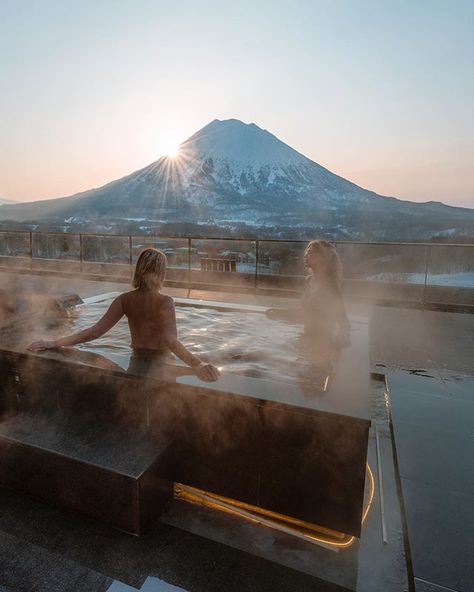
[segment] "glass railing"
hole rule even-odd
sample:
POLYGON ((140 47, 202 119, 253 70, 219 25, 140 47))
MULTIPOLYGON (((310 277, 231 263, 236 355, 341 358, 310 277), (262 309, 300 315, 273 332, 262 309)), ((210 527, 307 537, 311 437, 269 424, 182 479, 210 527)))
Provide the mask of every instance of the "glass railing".
MULTIPOLYGON (((95 277, 129 278, 134 265, 142 249, 153 246, 165 252, 168 259, 167 281, 187 288, 200 287, 235 289, 271 290, 276 293, 300 291, 304 278, 303 254, 307 241, 294 240, 179 237, 134 236, 8 231, 0 231, 0 267, 23 268, 45 272, 80 273, 95 277)), ((474 305, 474 244, 396 243, 334 241, 343 265, 345 292, 360 299, 409 301, 423 304, 436 303, 474 305)))

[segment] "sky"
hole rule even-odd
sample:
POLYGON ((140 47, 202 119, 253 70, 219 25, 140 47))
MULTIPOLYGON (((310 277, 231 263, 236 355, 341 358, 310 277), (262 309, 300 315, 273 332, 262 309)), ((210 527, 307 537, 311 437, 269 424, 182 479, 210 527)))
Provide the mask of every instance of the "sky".
POLYGON ((245 0, 234 1, 88 0, 0 0, 0 197, 25 201, 70 195, 115 180, 158 159, 213 119, 235 118, 257 124, 329 170, 378 193, 416 201, 434 200, 474 208, 474 3, 470 0, 245 0))

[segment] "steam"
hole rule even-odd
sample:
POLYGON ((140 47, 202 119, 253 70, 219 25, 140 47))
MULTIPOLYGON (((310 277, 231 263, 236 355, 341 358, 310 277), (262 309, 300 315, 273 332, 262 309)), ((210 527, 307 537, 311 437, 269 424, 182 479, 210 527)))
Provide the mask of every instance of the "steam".
POLYGON ((42 337, 47 333, 55 335, 60 329, 61 322, 68 314, 69 307, 81 300, 75 295, 65 293, 64 287, 52 281, 40 287, 34 282, 30 285, 26 282, 22 282, 19 276, 0 274, 0 345, 7 343, 20 349, 25 347, 37 337, 42 337))
MULTIPOLYGON (((74 364, 61 383, 59 376, 45 369, 36 356, 27 356, 18 366, 18 372, 23 390, 39 400, 46 389, 55 394, 55 406, 61 407, 61 388, 74 381, 74 389, 85 389, 87 385, 100 398, 101 382, 92 380, 91 375, 79 369, 79 365, 94 366, 107 373, 112 372, 110 381, 114 383, 114 411, 123 423, 134 423, 140 412, 146 418, 144 424, 149 425, 151 413, 159 406, 160 424, 174 425, 178 432, 188 428, 180 425, 176 418, 193 417, 202 437, 217 447, 225 448, 233 445, 238 434, 250 434, 251 427, 248 421, 248 406, 234 403, 235 411, 230 412, 228 405, 220 399, 203 397, 201 406, 195 405, 195 398, 179 396, 173 384, 180 373, 193 374, 189 369, 169 364, 169 360, 155 361, 153 371, 140 379, 139 392, 134 400, 129 382, 121 378, 124 369, 115 363, 105 350, 95 344, 92 348, 85 346, 80 350, 63 348, 60 352, 49 352, 40 356, 58 358, 74 364), (144 403, 146 399, 145 412, 137 411, 144 403), (173 393, 166 397, 167 388, 173 393), (164 395, 156 394, 161 389, 164 395)), ((225 372, 239 373, 279 381, 290 375, 310 397, 324 392, 327 376, 335 371, 337 357, 323 351, 325 345, 298 338, 302 327, 286 321, 272 321, 260 313, 222 313, 214 310, 178 308, 178 326, 183 341, 199 355, 223 366, 225 372), (267 363, 277 360, 280 369, 261 370, 267 363), (243 334, 247 333, 247 341, 240 341, 236 330, 239 326, 243 334), (186 330, 182 328, 186 314, 191 319, 186 330)), ((70 331, 74 318, 70 308, 58 305, 58 295, 64 295, 64 281, 31 282, 16 275, 0 275, 1 313, 0 345, 20 352, 36 338, 54 338, 70 331)), ((130 375, 135 377, 141 373, 131 367, 130 375)), ((105 301, 103 311, 99 307, 96 312, 101 316, 107 305, 105 301)), ((91 318, 85 325, 92 324, 96 319, 91 318)), ((74 304, 79 301, 73 298, 68 304, 74 304)))

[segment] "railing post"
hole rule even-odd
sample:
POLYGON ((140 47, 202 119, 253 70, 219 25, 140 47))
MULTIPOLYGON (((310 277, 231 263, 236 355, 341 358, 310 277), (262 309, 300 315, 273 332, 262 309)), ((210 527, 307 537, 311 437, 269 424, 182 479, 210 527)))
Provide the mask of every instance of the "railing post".
POLYGON ((29 235, 29 247, 30 265, 30 270, 34 269, 33 268, 33 252, 32 237, 32 233, 30 230, 29 235))
POLYGON ((190 293, 191 289, 191 248, 192 238, 188 236, 188 292, 187 297, 189 298, 190 293))
POLYGON ((130 274, 130 278, 133 279, 133 239, 132 235, 129 235, 129 262, 130 274))
POLYGON ((254 284, 254 289, 257 290, 258 286, 258 270, 259 250, 259 241, 260 240, 256 239, 255 244, 255 263, 254 284))
POLYGON ((83 263, 84 259, 83 246, 83 234, 81 233, 79 234, 80 246, 80 272, 82 275, 83 271, 83 263))
POLYGON ((427 278, 429 266, 431 259, 431 251, 432 247, 430 246, 425 246, 425 263, 424 282, 422 294, 422 299, 421 303, 424 310, 426 303, 427 278))

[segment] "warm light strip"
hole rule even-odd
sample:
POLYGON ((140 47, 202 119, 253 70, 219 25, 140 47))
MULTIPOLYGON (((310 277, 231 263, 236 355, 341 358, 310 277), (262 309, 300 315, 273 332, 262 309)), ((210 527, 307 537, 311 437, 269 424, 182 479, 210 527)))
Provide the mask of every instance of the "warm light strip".
POLYGON ((326 392, 327 390, 329 380, 330 376, 328 375, 327 374, 323 388, 323 392, 326 392))
MULTIPOLYGON (((245 510, 251 513, 266 517, 308 530, 315 530, 315 524, 292 517, 263 508, 240 501, 225 497, 211 492, 207 492, 193 487, 180 484, 175 484, 178 488, 196 496, 206 496, 206 498, 210 498, 215 502, 221 502, 237 508, 245 510)), ((338 531, 317 525, 317 529, 319 533, 327 534, 330 536, 343 539, 346 535, 338 531)))
MULTIPOLYGON (((177 496, 190 502, 199 504, 216 509, 220 511, 234 515, 252 522, 261 525, 284 532, 288 534, 308 541, 314 543, 313 537, 308 537, 308 535, 300 531, 271 520, 246 511, 242 509, 237 509, 230 504, 220 501, 214 502, 204 494, 196 495, 182 491, 177 496)), ((321 540, 315 543, 337 553, 337 549, 321 540)))
MULTIPOLYGON (((194 503, 216 508, 227 513, 239 516, 250 521, 270 527, 336 551, 342 548, 347 548, 353 544, 356 537, 303 521, 251 505, 181 484, 175 482, 175 497, 194 503), (313 534, 316 531, 318 535, 313 534)), ((375 487, 373 473, 367 462, 370 490, 368 503, 363 512, 362 521, 363 525, 368 514, 374 497, 375 487)))

